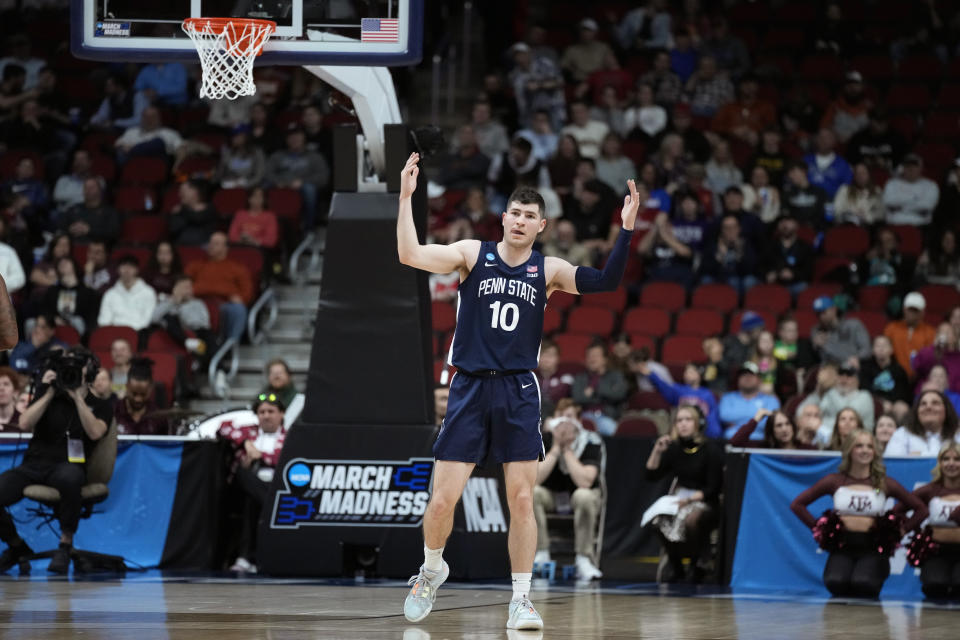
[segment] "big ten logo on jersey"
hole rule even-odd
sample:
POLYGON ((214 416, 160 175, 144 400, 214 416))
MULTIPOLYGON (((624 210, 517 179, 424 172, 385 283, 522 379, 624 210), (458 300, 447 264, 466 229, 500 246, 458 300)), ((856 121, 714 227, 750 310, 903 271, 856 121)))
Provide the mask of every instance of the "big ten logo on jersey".
POLYGON ((470 478, 462 495, 462 499, 467 531, 473 533, 484 533, 507 532, 507 527, 498 489, 498 481, 494 478, 470 478))
POLYGON ((435 460, 427 458, 413 458, 403 461, 306 460, 300 458, 289 461, 283 475, 284 488, 276 493, 270 527, 274 529, 294 529, 303 526, 420 526, 429 498, 429 489, 435 460))

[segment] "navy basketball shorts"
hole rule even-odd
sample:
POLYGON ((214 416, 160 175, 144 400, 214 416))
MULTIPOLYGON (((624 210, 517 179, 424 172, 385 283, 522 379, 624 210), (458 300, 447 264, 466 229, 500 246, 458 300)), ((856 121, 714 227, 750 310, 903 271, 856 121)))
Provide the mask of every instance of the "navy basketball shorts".
POLYGON ((483 467, 490 463, 542 460, 544 455, 540 426, 541 420, 539 382, 532 372, 490 377, 474 377, 457 372, 451 379, 447 412, 433 449, 436 460, 468 462, 483 467))

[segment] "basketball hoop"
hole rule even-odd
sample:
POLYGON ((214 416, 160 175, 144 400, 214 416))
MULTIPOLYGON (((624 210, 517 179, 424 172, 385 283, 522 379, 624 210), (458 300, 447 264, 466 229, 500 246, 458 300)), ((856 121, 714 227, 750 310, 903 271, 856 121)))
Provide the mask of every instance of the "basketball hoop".
POLYGON ((201 98, 219 99, 224 98, 231 99, 256 94, 252 71, 255 58, 260 55, 267 40, 275 32, 276 23, 268 20, 235 18, 187 18, 182 25, 183 31, 190 36, 198 50, 202 68, 202 83, 199 94, 201 98))

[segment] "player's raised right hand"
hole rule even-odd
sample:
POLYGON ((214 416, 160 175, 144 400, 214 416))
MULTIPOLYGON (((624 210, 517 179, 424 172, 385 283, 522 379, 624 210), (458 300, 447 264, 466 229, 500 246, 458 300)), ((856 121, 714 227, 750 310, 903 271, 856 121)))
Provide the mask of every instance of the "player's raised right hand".
POLYGON ((418 153, 413 152, 409 157, 402 171, 400 186, 400 199, 410 198, 416 189, 419 170, 418 164, 420 157, 418 153))

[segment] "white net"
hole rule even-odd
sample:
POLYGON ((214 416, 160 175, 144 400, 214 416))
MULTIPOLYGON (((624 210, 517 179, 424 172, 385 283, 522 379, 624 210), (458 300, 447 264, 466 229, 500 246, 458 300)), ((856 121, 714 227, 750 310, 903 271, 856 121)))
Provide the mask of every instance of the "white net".
POLYGON ((182 27, 197 47, 202 67, 202 83, 199 94, 201 98, 218 99, 224 98, 231 99, 255 94, 256 88, 253 79, 253 64, 267 40, 275 30, 276 23, 264 20, 198 18, 185 20, 182 27))

